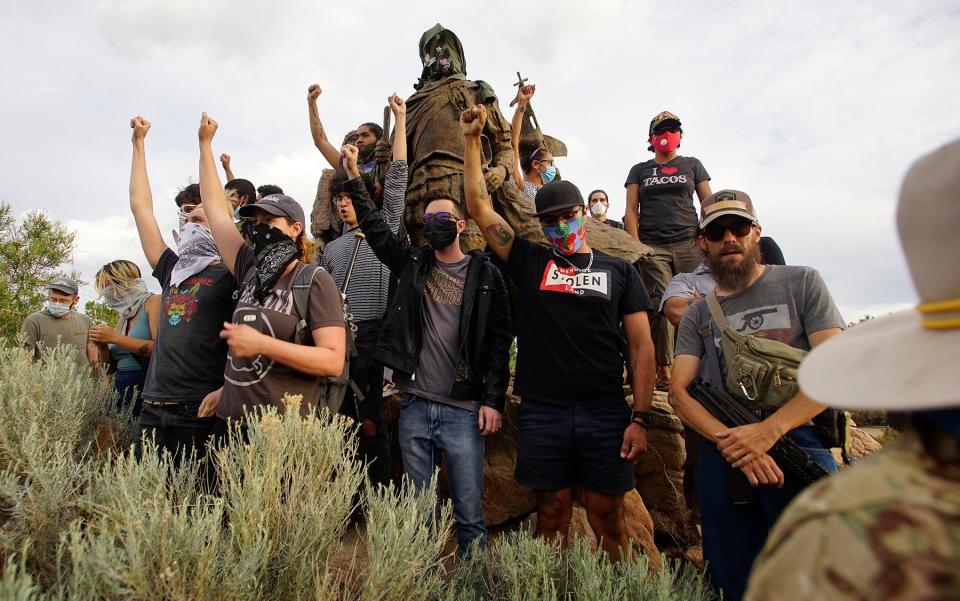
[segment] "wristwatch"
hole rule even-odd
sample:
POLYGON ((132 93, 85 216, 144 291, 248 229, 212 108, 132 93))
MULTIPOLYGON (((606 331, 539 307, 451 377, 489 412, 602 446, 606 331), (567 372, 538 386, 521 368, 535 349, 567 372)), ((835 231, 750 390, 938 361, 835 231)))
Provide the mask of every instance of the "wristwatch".
POLYGON ((652 413, 649 411, 632 411, 631 420, 632 423, 635 423, 646 429, 650 427, 652 413))

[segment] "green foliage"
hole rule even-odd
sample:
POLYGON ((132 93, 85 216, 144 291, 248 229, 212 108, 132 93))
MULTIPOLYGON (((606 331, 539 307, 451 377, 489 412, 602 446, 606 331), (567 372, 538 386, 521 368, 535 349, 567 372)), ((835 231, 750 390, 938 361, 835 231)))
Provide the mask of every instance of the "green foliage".
POLYGON ((882 426, 882 431, 881 435, 877 438, 877 442, 884 446, 892 442, 898 438, 901 432, 898 430, 888 425, 882 426))
POLYGON ((673 564, 655 572, 639 552, 633 562, 614 565, 580 539, 565 551, 522 530, 502 535, 485 551, 477 549, 470 559, 458 564, 450 556, 451 506, 436 506, 435 482, 419 493, 409 485, 364 489, 367 525, 363 538, 366 548, 344 563, 343 540, 362 482, 363 466, 354 460, 356 443, 349 421, 339 416, 299 416, 296 399, 287 399, 289 412, 281 416, 272 408, 249 417, 247 431, 232 430, 228 444, 211 450, 203 460, 191 456, 176 464, 148 438, 134 454, 128 415, 117 414, 108 379, 97 380, 64 358, 68 350, 60 347, 33 364, 25 352, 0 344, 0 519, 0 598, 30 601, 136 599, 174 601, 295 599, 433 601, 484 599, 633 599, 705 601, 712 598, 699 572, 673 564), (208 476, 214 466, 219 484, 211 491, 208 476))
POLYGON ((119 314, 100 299, 96 301, 87 301, 84 306, 84 313, 93 320, 98 323, 103 323, 115 328, 119 321, 119 314))
POLYGON ((58 221, 51 219, 39 211, 28 213, 19 224, 14 216, 11 204, 0 201, 0 337, 15 341, 23 320, 28 314, 40 308, 46 293, 45 286, 61 272, 60 267, 69 260, 74 248, 75 234, 69 231, 58 221))

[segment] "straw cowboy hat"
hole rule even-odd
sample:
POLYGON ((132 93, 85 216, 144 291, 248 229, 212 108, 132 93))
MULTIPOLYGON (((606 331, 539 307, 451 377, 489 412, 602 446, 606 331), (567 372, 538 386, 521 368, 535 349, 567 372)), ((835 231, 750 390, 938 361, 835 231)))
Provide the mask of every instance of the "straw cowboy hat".
POLYGON ((960 143, 958 139, 917 160, 906 174, 901 190, 897 210, 898 232, 914 284, 921 300, 916 308, 862 323, 820 345, 806 357, 799 370, 799 385, 809 397, 830 406, 853 409, 877 409, 910 411, 960 406, 960 143))

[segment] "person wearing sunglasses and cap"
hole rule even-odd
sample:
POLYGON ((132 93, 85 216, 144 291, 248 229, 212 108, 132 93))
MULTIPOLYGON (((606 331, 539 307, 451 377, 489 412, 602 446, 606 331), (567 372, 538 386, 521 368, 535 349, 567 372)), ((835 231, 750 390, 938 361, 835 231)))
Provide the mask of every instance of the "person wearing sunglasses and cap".
MULTIPOLYGON (((640 263, 643 282, 655 305, 659 305, 664 291, 674 275, 694 271, 702 259, 697 246, 697 213, 693 203, 694 191, 701 202, 711 194, 710 177, 699 159, 676 154, 683 136, 682 126, 678 116, 664 110, 651 120, 648 131, 649 150, 655 153, 653 158, 632 167, 625 182, 627 194, 624 227, 629 234, 652 248, 655 254, 640 263)), ((657 388, 663 388, 669 383, 674 341, 674 329, 661 315, 654 315, 652 322, 658 369, 657 388)))
MULTIPOLYGON (((698 375, 713 388, 724 390, 725 358, 722 349, 722 328, 714 321, 704 299, 690 306, 680 322, 670 391, 681 419, 707 440, 700 448, 699 489, 704 555, 712 581, 724 591, 726 599, 740 599, 746 587, 748 573, 774 521, 803 486, 798 478, 789 478, 767 452, 782 436, 787 436, 828 473, 836 472, 836 464, 812 420, 826 409, 800 392, 776 406, 755 395, 748 406, 764 418, 758 423, 730 428, 718 420, 687 392, 687 387, 698 375), (736 481, 745 478, 746 495, 734 495, 736 481)), ((750 197, 742 191, 722 190, 702 201, 699 243, 716 284, 713 292, 729 326, 744 335, 770 339, 807 351, 839 333, 845 324, 818 272, 810 267, 766 265, 760 261, 760 226, 750 197)))
POLYGON ((960 273, 955 262, 960 255, 960 197, 960 138, 920 158, 909 169, 902 184, 896 216, 901 245, 920 301, 918 307, 859 324, 812 351, 800 367, 798 384, 807 395, 828 406, 858 411, 882 410, 901 421, 902 434, 885 448, 840 474, 811 486, 792 503, 773 529, 751 575, 746 599, 768 601, 815 599, 822 601, 960 599, 960 394, 955 380, 960 352, 960 273), (955 257, 953 267, 944 264, 944 257, 955 257))
POLYGON ((631 462, 646 450, 646 426, 653 393, 654 365, 648 313, 654 309, 632 264, 591 248, 586 238, 585 209, 582 195, 574 184, 566 180, 545 184, 535 195, 537 217, 550 248, 520 237, 494 208, 481 176, 481 134, 487 114, 482 105, 461 112, 460 123, 465 140, 464 182, 468 209, 493 252, 505 263, 505 270, 517 287, 518 327, 515 392, 521 396, 516 475, 518 481, 535 489, 537 505, 537 534, 549 540, 567 539, 573 506, 573 486, 582 487, 588 521, 612 561, 629 557, 631 547, 625 531, 623 498, 636 485, 631 462), (623 389, 624 358, 621 327, 627 338, 626 355, 632 369, 633 411, 625 401, 623 389))
POLYGON ((394 376, 403 394, 400 406, 398 434, 405 474, 420 491, 429 485, 442 456, 446 464, 454 517, 457 523, 458 553, 463 557, 475 545, 486 547, 487 534, 481 497, 483 486, 483 438, 500 430, 509 376, 509 350, 512 339, 509 296, 501 273, 481 251, 461 252, 460 237, 467 225, 458 202, 441 192, 427 201, 423 216, 423 234, 429 245, 423 248, 404 243, 381 212, 375 208, 357 167, 357 148, 346 145, 343 150, 349 178, 343 189, 351 196, 359 225, 376 255, 399 280, 383 321, 373 358, 394 370, 394 376))

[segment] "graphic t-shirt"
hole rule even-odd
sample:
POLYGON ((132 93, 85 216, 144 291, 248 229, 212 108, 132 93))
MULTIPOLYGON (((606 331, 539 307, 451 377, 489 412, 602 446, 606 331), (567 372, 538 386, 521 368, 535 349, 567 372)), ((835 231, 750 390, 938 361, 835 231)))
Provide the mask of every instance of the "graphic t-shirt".
MULTIPOLYGON (((304 414, 316 406, 320 393, 318 377, 300 372, 263 355, 249 358, 236 358, 231 351, 228 355, 224 375, 224 389, 217 412, 220 418, 243 419, 245 406, 248 410, 258 405, 273 404, 282 412, 285 408, 282 402, 284 393, 304 395, 300 413, 304 414)), ((242 246, 238 251, 235 270, 236 278, 240 291, 232 322, 249 325, 278 340, 296 343, 296 327, 299 321, 293 301, 292 287, 301 264, 279 279, 271 292, 261 304, 254 295, 255 282, 242 285, 247 272, 256 265, 254 251, 248 246, 242 246)), ((331 326, 344 326, 340 296, 333 280, 325 270, 318 269, 313 279, 309 295, 307 330, 331 326)))
POLYGON ((20 337, 22 346, 32 352, 35 360, 39 359, 45 351, 51 350, 59 345, 72 346, 75 350, 73 357, 78 367, 85 368, 89 366, 86 351, 89 331, 92 325, 91 319, 86 315, 72 311, 69 318, 57 318, 46 309, 29 315, 22 324, 20 337))
POLYGON ((660 166, 654 159, 632 166, 624 186, 639 184, 639 215, 638 234, 641 241, 648 244, 663 244, 694 238, 698 224, 698 215, 693 203, 696 184, 711 179, 698 158, 679 156, 660 166))
POLYGON ((427 280, 423 294, 423 338, 416 372, 408 381, 402 374, 398 374, 400 390, 435 401, 474 411, 478 410, 479 402, 450 399, 449 392, 454 381, 456 363, 458 358, 459 324, 463 299, 464 282, 471 259, 468 255, 456 263, 436 262, 427 280))
POLYGON ((170 277, 179 255, 167 248, 159 259, 153 273, 163 288, 161 295, 161 311, 156 341, 147 372, 143 395, 144 400, 161 401, 198 402, 223 384, 223 371, 227 353, 227 345, 219 336, 223 323, 229 320, 233 310, 234 279, 222 263, 211 265, 185 280, 178 286, 170 286, 170 277))
MULTIPOLYGON (((623 316, 642 311, 653 311, 653 307, 636 269, 626 261, 595 250, 593 264, 589 272, 577 272, 563 259, 556 257, 549 248, 518 238, 514 241, 505 269, 518 289, 518 325, 516 381, 515 390, 521 396, 555 404, 580 405, 623 400, 623 371, 625 358, 620 327, 623 316)), ((565 258, 577 268, 585 269, 589 261, 589 253, 577 253, 565 258)))
MULTIPOLYGON (((728 323, 740 333, 772 339, 803 350, 810 350, 809 334, 820 330, 844 327, 844 322, 819 273, 811 267, 770 265, 756 282, 740 292, 727 296, 718 296, 720 304, 728 323)), ((723 388, 721 330, 714 325, 704 299, 690 306, 680 323, 675 350, 675 355, 691 355, 701 359, 699 375, 712 386, 723 388), (711 340, 714 344, 706 345, 705 340, 711 340)))

